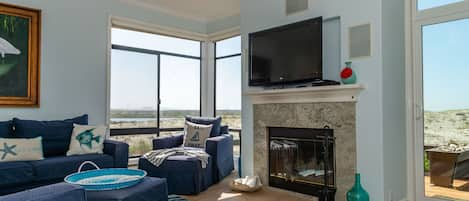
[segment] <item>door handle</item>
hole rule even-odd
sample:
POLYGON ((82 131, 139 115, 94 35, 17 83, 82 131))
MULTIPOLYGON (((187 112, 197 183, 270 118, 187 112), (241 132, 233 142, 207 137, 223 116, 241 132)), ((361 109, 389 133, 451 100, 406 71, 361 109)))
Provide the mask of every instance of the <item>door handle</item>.
POLYGON ((416 120, 422 120, 423 116, 423 109, 421 104, 415 104, 415 116, 416 120))

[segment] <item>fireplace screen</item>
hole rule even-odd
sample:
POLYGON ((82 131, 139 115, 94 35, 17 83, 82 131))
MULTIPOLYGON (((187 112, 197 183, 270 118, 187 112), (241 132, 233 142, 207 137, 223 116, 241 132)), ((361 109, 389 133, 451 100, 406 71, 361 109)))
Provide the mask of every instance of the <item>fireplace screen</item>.
POLYGON ((321 196, 326 197, 326 193, 330 198, 321 200, 333 200, 335 189, 335 165, 334 146, 333 129, 311 129, 289 128, 276 128, 270 127, 269 132, 269 185, 276 187, 317 196, 321 198, 321 196))

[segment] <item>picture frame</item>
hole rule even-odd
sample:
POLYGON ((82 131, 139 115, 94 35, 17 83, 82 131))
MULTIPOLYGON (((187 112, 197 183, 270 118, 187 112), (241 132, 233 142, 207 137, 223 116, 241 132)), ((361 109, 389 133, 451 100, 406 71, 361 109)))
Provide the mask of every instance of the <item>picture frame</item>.
POLYGON ((41 10, 19 6, 8 4, 0 3, 0 107, 39 107, 40 93, 40 66, 41 34, 41 10))

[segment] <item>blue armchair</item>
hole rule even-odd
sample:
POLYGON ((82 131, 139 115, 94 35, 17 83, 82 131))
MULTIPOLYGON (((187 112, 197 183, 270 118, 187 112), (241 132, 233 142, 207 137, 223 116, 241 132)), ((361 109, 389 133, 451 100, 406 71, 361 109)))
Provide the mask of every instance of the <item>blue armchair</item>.
MULTIPOLYGON (((212 177, 214 183, 217 183, 227 176, 231 174, 234 169, 233 148, 233 139, 231 135, 227 133, 225 133, 219 136, 207 139, 205 151, 211 156, 212 160, 212 166, 213 172, 212 177)), ((184 138, 183 133, 178 135, 158 138, 153 140, 153 150, 172 148, 182 146, 184 138)), ((222 130, 227 130, 226 128, 222 130)))
MULTIPOLYGON (((167 178, 168 182, 168 190, 170 194, 197 194, 203 191, 213 184, 217 183, 230 174, 234 170, 233 151, 233 137, 227 133, 227 127, 223 127, 220 132, 219 136, 209 138, 206 142, 206 146, 205 150, 210 156, 208 167, 204 168, 201 168, 200 162, 196 159, 184 156, 173 156, 168 158, 161 166, 157 167, 153 166, 150 162, 143 158, 140 158, 139 163, 139 168, 147 171, 149 176, 167 178)), ((158 138, 153 140, 153 148, 154 150, 178 147, 183 145, 184 137, 181 133, 180 135, 169 136, 158 138)))

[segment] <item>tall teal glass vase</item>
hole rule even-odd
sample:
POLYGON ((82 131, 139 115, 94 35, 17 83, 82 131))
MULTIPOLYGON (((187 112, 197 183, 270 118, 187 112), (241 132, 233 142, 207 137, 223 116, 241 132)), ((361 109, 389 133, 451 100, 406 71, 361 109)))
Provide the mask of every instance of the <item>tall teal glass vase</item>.
POLYGON ((360 174, 357 173, 355 176, 355 184, 347 193, 347 201, 369 201, 369 195, 366 191, 361 184, 361 181, 360 174))

